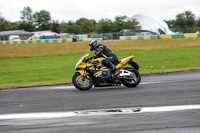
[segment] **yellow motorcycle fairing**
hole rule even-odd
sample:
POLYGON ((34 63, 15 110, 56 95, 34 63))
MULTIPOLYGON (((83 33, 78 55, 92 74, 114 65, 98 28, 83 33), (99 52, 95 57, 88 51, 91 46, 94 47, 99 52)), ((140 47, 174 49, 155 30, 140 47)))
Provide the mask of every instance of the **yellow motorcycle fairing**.
POLYGON ((99 61, 100 62, 105 59, 104 57, 100 57, 92 60, 93 61, 99 61))
MULTIPOLYGON (((121 69, 129 63, 134 57, 135 56, 128 56, 126 57, 121 59, 120 62, 116 67, 117 68, 120 70, 121 69)), ((99 61, 100 62, 105 59, 104 57, 100 57, 91 61, 99 61)))
POLYGON ((82 62, 84 61, 82 60, 90 54, 86 53, 84 54, 82 54, 84 55, 80 58, 75 67, 76 72, 79 72, 83 77, 84 73, 84 67, 85 69, 87 65, 92 65, 89 63, 82 62))
MULTIPOLYGON (((91 63, 87 63, 83 62, 83 59, 89 55, 88 53, 85 53, 80 59, 76 65, 75 70, 76 68, 76 72, 78 72, 83 76, 85 71, 84 70, 88 65, 92 65, 91 63)), ((132 60, 134 56, 126 56, 128 57, 121 58, 120 62, 117 64, 116 68, 119 70, 123 68, 127 65, 128 65, 128 63, 132 60)), ((110 70, 106 67, 101 67, 101 68, 100 70, 102 71, 97 71, 99 72, 93 74, 94 76, 100 73, 100 72, 110 70)), ((93 61, 98 61, 100 62, 105 59, 104 57, 100 57, 92 60, 93 61)), ((103 64, 99 64, 98 66, 97 64, 97 67, 102 65, 103 64)), ((91 67, 90 69, 96 69, 92 67, 91 67)), ((87 71, 86 74, 89 74, 87 71)))
POLYGON ((128 56, 126 57, 121 59, 120 62, 116 67, 119 71, 121 69, 128 64, 134 57, 135 56, 128 56))
MULTIPOLYGON (((75 68, 76 70, 76 72, 78 72, 83 76, 85 71, 84 68, 85 68, 89 65, 93 65, 91 63, 87 63, 83 62, 83 59, 89 55, 88 53, 85 53, 78 62, 75 68)), ((107 68, 102 66, 100 69, 101 70, 93 74, 94 76, 102 72, 102 71, 106 71, 110 69, 107 68)), ((104 59, 106 58, 101 57, 99 58, 93 59, 92 62, 95 61, 99 61, 100 62, 104 59)), ((95 68, 93 67, 89 68, 92 70, 93 68, 95 71, 95 68)), ((99 64, 99 65, 96 66, 98 67, 102 65, 103 64, 99 64)), ((86 74, 89 74, 87 71, 86 74)))
MULTIPOLYGON (((98 71, 92 75, 95 76, 100 73, 104 71, 110 70, 108 68, 104 66, 100 63, 100 64, 96 66, 100 68, 99 70, 101 71, 98 71)), ((106 59, 104 57, 100 57, 92 60, 93 62, 97 61, 102 62, 102 60, 106 59)))

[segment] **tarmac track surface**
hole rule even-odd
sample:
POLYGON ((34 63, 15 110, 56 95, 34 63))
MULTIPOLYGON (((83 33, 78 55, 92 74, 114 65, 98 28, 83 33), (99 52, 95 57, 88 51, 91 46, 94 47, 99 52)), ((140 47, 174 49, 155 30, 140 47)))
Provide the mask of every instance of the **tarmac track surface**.
POLYGON ((49 86, 24 88, 9 90, 0 90, 0 133, 29 133, 50 132, 48 133, 63 132, 71 133, 81 132, 85 133, 120 132, 131 133, 129 132, 150 133, 164 132, 200 133, 200 71, 188 71, 186 72, 182 72, 144 76, 143 75, 141 84, 135 88, 129 88, 122 86, 103 87, 93 88, 88 91, 80 91, 71 86, 49 86), (143 111, 148 109, 152 111, 143 111))

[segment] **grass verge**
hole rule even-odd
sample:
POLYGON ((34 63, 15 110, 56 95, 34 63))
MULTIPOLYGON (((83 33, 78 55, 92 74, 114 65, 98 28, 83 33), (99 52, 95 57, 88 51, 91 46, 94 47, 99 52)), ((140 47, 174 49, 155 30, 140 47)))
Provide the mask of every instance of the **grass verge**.
MULTIPOLYGON (((79 54, 63 55, 52 56, 30 57, 1 58, 0 59, 0 89, 4 89, 13 88, 35 86, 44 85, 67 84, 71 84, 71 79, 75 71, 74 68, 75 64, 83 53, 79 54)), ((143 75, 157 73, 172 72, 177 71, 197 69, 200 69, 200 46, 189 46, 191 47, 172 48, 160 49, 138 50, 131 50, 113 51, 120 57, 127 55, 133 55, 135 56, 134 60, 141 66, 139 72, 143 75)))
MULTIPOLYGON (((65 43, 45 44, 18 44, 0 45, 0 57, 2 58, 6 58, 11 57, 9 58, 18 57, 23 57, 44 56, 53 56, 57 55, 76 54, 80 53, 89 52, 88 43, 89 42, 74 42, 70 43, 65 43)), ((140 40, 120 41, 107 41, 101 42, 104 44, 114 51, 129 50, 146 50, 153 49, 174 48, 184 47, 195 46, 200 46, 200 38, 183 38, 181 39, 172 39, 144 40, 140 40)))

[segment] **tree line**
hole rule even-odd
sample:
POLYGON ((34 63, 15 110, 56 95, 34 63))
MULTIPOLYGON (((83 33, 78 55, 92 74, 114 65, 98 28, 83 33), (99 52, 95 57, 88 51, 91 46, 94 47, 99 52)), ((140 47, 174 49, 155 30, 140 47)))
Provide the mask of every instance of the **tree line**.
MULTIPOLYGON (((200 22, 200 18, 196 19, 194 18, 196 18, 195 14, 194 14, 190 11, 186 11, 182 13, 176 15, 176 19, 174 20, 167 20, 169 21, 165 20, 165 21, 168 25, 170 29, 179 28, 185 29, 188 28, 192 28, 199 27, 198 29, 200 29, 200 22)), ((187 32, 186 30, 182 30, 183 32, 187 32)))
POLYGON ((32 9, 29 7, 24 7, 24 8, 21 12, 20 10, 21 15, 20 20, 19 22, 10 22, 6 20, 3 16, 0 16, 0 31, 13 30, 18 30, 35 31, 50 30, 54 32, 61 33, 59 32, 68 33, 80 34, 91 33, 102 33, 119 32, 123 29, 130 29, 135 30, 140 29, 139 23, 133 18, 130 18, 125 15, 123 16, 116 16, 114 22, 112 20, 105 18, 102 19, 97 22, 96 20, 84 18, 81 18, 75 21, 70 20, 67 22, 59 22, 56 20, 52 20, 51 13, 45 10, 42 10, 38 12, 33 13, 32 9))
MULTIPOLYGON (((61 22, 52 19, 50 12, 43 10, 33 13, 32 9, 29 7, 24 7, 22 11, 20 11, 21 17, 20 16, 20 21, 16 22, 11 22, 7 20, 0 14, 0 31, 16 30, 35 31, 50 30, 54 32, 61 33, 61 32, 66 33, 82 34, 93 33, 109 33, 122 32, 123 29, 135 30, 139 30, 141 28, 137 20, 132 17, 129 17, 125 15, 120 16, 116 16, 113 21, 111 19, 107 18, 103 18, 98 21, 92 19, 82 18, 79 19, 75 21, 70 20, 66 22, 65 21, 61 22)), ((195 14, 194 14, 190 11, 186 11, 184 12, 176 15, 176 19, 174 20, 165 20, 169 26, 170 28, 175 27, 200 27, 200 18, 196 20, 195 18, 195 14)))

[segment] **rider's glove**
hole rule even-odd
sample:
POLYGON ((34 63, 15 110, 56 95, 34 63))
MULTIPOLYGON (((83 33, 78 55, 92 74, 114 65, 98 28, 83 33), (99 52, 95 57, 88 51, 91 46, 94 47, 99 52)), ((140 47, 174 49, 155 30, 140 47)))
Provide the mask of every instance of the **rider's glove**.
POLYGON ((84 59, 83 62, 89 62, 87 61, 91 60, 96 57, 95 53, 94 55, 89 57, 89 58, 84 59))

